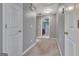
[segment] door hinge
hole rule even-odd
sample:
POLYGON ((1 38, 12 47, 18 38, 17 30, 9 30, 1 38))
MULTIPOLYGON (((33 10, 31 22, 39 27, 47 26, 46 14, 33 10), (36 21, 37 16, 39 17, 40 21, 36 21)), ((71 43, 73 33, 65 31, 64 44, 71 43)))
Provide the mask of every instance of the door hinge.
POLYGON ((64 15, 64 9, 63 7, 62 12, 64 15))
POLYGON ((5 24, 5 28, 7 29, 7 24, 5 24))

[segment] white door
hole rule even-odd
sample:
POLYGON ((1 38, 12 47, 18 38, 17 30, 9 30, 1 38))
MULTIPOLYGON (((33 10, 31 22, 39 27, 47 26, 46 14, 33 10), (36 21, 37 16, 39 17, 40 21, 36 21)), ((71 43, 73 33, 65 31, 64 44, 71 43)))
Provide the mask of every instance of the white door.
POLYGON ((65 8, 65 55, 68 56, 74 56, 76 51, 75 50, 75 41, 73 37, 75 36, 73 36, 74 34, 74 22, 75 18, 74 9, 74 5, 72 3, 71 5, 67 5, 65 8), (73 9, 70 9, 71 8, 73 9))
POLYGON ((22 55, 22 47, 23 35, 22 37, 23 33, 22 24, 23 17, 23 13, 22 15, 23 11, 22 4, 4 4, 4 6, 3 6, 5 10, 5 14, 4 12, 5 16, 6 23, 5 26, 7 33, 6 31, 7 35, 6 34, 7 38, 4 39, 7 39, 7 44, 6 42, 8 53, 8 55, 14 56, 18 56, 22 55))

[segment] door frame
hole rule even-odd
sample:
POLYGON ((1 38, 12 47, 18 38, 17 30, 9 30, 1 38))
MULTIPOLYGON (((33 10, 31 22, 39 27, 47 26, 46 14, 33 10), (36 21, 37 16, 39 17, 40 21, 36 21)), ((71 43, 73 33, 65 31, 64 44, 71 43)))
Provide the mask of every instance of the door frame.
POLYGON ((42 39, 43 38, 50 38, 50 16, 47 15, 41 15, 45 17, 46 16, 48 16, 45 18, 49 18, 49 31, 47 32, 49 32, 48 36, 42 36, 42 24, 44 19, 41 19, 41 29, 40 30, 42 39))

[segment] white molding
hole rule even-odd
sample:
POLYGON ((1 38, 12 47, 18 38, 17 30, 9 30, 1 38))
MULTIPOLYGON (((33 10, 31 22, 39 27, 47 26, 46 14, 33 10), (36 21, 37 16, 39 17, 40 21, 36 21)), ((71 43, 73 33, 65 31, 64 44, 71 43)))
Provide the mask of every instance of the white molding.
POLYGON ((60 55, 63 56, 61 50, 58 40, 56 38, 56 41, 58 46, 59 52, 60 50, 60 55))
MULTIPOLYGON (((49 31, 48 37, 50 37, 50 16, 45 15, 44 18, 47 18, 48 16, 49 20, 49 28, 48 31, 49 29, 48 33, 49 31)), ((42 24, 44 19, 41 19, 41 37, 42 35, 42 24)), ((46 35, 46 37, 47 37, 47 36, 46 35)))
POLYGON ((5 9, 6 11, 5 6, 7 4, 2 4, 3 13, 2 17, 3 19, 2 22, 3 22, 2 26, 3 24, 2 28, 3 26, 2 30, 3 28, 2 34, 3 32, 2 36, 3 40, 2 38, 2 53, 8 53, 8 48, 7 45, 9 45, 5 43, 7 42, 8 44, 8 41, 6 37, 8 36, 6 36, 7 34, 7 29, 5 29, 6 20, 8 19, 5 19, 5 9))
POLYGON ((38 42, 40 40, 38 40, 34 43, 27 49, 23 52, 22 56, 35 46, 38 42))
POLYGON ((56 38, 52 38, 50 39, 55 39, 56 41, 56 38))
POLYGON ((50 39, 55 39, 57 43, 58 48, 60 52, 60 55, 63 56, 61 51, 60 46, 57 39, 56 38, 52 38, 50 39))

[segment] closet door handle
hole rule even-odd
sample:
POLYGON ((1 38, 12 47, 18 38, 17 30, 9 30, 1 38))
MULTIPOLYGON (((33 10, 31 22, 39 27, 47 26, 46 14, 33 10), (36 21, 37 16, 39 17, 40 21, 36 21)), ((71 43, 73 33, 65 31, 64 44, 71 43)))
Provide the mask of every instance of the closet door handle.
POLYGON ((68 32, 64 32, 65 36, 66 35, 70 34, 68 32))
POLYGON ((20 29, 18 32, 22 32, 20 29))
POLYGON ((7 29, 7 24, 5 24, 5 28, 7 29))

